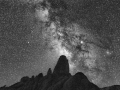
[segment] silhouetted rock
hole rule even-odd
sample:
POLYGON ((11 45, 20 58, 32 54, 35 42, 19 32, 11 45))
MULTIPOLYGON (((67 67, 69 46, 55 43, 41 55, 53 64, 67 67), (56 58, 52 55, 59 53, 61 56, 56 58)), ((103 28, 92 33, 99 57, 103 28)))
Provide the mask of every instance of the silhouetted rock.
POLYGON ((64 74, 64 75, 67 74, 65 75, 69 74, 69 64, 67 59, 66 56, 62 55, 62 57, 61 55, 54 69, 53 74, 61 75, 64 74))
POLYGON ((79 72, 77 73, 73 76, 71 77, 66 81, 62 90, 99 90, 99 88, 95 85, 89 82, 89 81, 85 75, 83 73, 79 72))
POLYGON ((106 87, 105 87, 100 90, 120 90, 120 85, 112 85, 114 86, 106 87))
POLYGON ((51 86, 50 87, 48 90, 62 90, 64 83, 66 82, 69 77, 63 77, 65 78, 60 78, 62 79, 51 86))
POLYGON ((52 84, 52 72, 51 68, 49 68, 46 76, 43 77, 44 80, 41 85, 41 89, 43 90, 47 90, 52 84))
POLYGON ((22 77, 20 82, 21 82, 25 83, 31 79, 27 76, 23 77, 22 77))
POLYGON ((36 77, 41 78, 43 77, 43 74, 41 73, 36 77))
POLYGON ((51 69, 50 67, 47 73, 47 75, 43 76, 43 75, 41 72, 39 75, 35 76, 33 76, 30 78, 26 76, 22 78, 21 78, 20 82, 14 84, 8 87, 4 86, 0 88, 0 90, 120 90, 120 85, 116 85, 108 87, 102 88, 100 88, 89 81, 87 77, 81 72, 79 72, 72 76, 69 72, 69 68, 68 61, 66 57, 62 55, 59 59, 54 69, 53 74, 51 69))
POLYGON ((10 86, 9 88, 17 89, 23 86, 24 84, 21 82, 17 82, 19 83, 16 83, 10 86))
POLYGON ((4 90, 6 87, 6 85, 5 85, 1 87, 0 86, 0 90, 4 90))
POLYGON ((51 67, 50 69, 49 67, 47 74, 47 76, 50 76, 52 73, 51 67))

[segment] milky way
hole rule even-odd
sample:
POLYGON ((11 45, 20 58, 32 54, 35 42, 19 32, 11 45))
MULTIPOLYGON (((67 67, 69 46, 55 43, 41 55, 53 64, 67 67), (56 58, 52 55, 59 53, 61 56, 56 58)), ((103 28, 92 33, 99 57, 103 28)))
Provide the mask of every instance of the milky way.
MULTIPOLYGON (((51 23, 50 27, 46 28, 50 31, 48 31, 46 36, 45 38, 51 39, 47 41, 50 41, 48 42, 47 42, 49 47, 50 46, 54 51, 55 49, 56 54, 60 56, 60 55, 64 55, 67 56, 68 59, 70 64, 70 69, 72 74, 76 74, 75 73, 73 69, 77 69, 77 71, 81 71, 82 68, 78 67, 81 66, 80 63, 84 63, 84 67, 85 65, 88 69, 89 67, 89 71, 92 71, 92 68, 97 67, 96 65, 96 61, 99 59, 98 56, 100 52, 97 52, 97 48, 92 42, 91 40, 90 42, 90 38, 92 38, 92 36, 88 37, 90 36, 87 37, 87 34, 82 31, 82 28, 81 28, 75 24, 75 25, 68 26, 68 27, 64 29, 65 28, 59 27, 61 28, 56 28, 56 25, 52 23, 51 23), (86 39, 89 38, 89 41, 86 39)), ((90 72, 85 72, 88 74, 90 74, 90 72)), ((93 76, 96 76, 94 75, 96 74, 92 75, 93 76)), ((98 62, 101 63, 101 62, 102 61, 98 62)), ((93 77, 95 78, 97 77, 93 77)))
POLYGON ((68 58, 69 62, 70 70, 71 74, 74 74, 79 71, 84 73, 88 78, 92 82, 101 87, 116 84, 120 84, 119 80, 120 76, 118 72, 119 72, 120 68, 118 68, 120 64, 119 59, 120 46, 119 39, 120 41, 119 28, 119 11, 119 2, 111 0, 86 0, 62 0, 64 1, 58 0, 48 0, 48 2, 41 2, 41 0, 31 1, 33 2, 28 1, 18 0, 11 0, 11 2, 7 0, 1 0, 0 3, 0 51, 1 49, 0 56, 0 84, 1 86, 5 84, 10 85, 20 80, 20 78, 27 75, 28 76, 36 75, 42 71, 45 75, 49 67, 53 69, 60 55, 64 55, 68 58))
MULTIPOLYGON (((66 17, 64 22, 61 21, 61 18, 65 17, 59 16, 59 14, 64 13, 65 13, 64 10, 65 8, 63 2, 61 1, 58 6, 54 7, 54 9, 58 9, 58 11, 55 10, 55 14, 57 12, 56 16, 52 15, 53 21, 49 23, 48 27, 43 31, 45 33, 45 37, 43 38, 47 39, 46 42, 47 40, 48 47, 50 47, 56 52, 55 55, 66 55, 69 61, 70 69, 71 73, 74 74, 79 71, 84 72, 88 77, 90 81, 96 84, 101 87, 103 86, 110 85, 111 85, 111 81, 108 77, 110 78, 114 75, 110 75, 115 72, 114 71, 115 68, 111 66, 112 63, 109 57, 112 57, 114 50, 113 52, 113 48, 114 46, 109 43, 111 43, 109 39, 102 39, 104 38, 104 34, 101 38, 100 36, 102 35, 95 33, 97 32, 92 32, 95 31, 90 29, 92 28, 87 28, 81 24, 78 20, 71 22, 68 21, 72 18, 68 18, 66 17), (59 6, 62 2, 62 4, 59 8, 59 6), (63 23, 66 22, 65 24, 60 24, 63 23), (60 7, 60 12, 59 10, 60 7), (63 12, 62 10, 63 8, 63 12)), ((115 79, 112 80, 115 84, 116 83, 115 79)), ((55 2, 53 1, 51 5, 53 4, 54 6, 55 2)), ((54 10, 53 9, 52 14, 54 13, 54 10)), ((84 23, 84 20, 80 21, 82 22, 83 21, 84 23)), ((50 10, 50 9, 51 8, 47 9, 50 10)), ((67 10, 66 11, 67 13, 67 10)), ((68 12, 69 14, 69 11, 68 12)))

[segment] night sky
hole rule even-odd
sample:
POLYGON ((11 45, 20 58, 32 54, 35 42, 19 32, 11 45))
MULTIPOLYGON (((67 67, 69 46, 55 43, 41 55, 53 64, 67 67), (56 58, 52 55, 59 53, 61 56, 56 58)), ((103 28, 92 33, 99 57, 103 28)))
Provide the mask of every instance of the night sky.
POLYGON ((66 55, 69 61, 70 71, 72 75, 79 71, 83 72, 89 79, 90 81, 94 83, 100 87, 112 85, 116 84, 120 84, 120 77, 119 73, 120 69, 119 67, 120 63, 119 59, 120 59, 120 17, 120 3, 116 0, 48 0, 48 3, 40 3, 39 4, 40 0, 31 1, 27 0, 26 1, 20 0, 0 0, 0 86, 6 85, 10 85, 14 83, 19 81, 23 76, 27 76, 31 77, 32 75, 36 75, 42 72, 45 75, 49 67, 53 69, 60 55, 66 55))
POLYGON ((38 24, 35 19, 35 11, 31 4, 21 3, 15 0, 11 0, 7 1, 6 0, 2 0, 1 2, 0 0, 0 86, 4 85, 5 84, 9 85, 15 83, 15 82, 20 80, 20 78, 27 75, 27 76, 36 75, 41 72, 45 72, 46 71, 49 66, 47 61, 47 57, 44 58, 44 56, 46 52, 44 47, 43 46, 41 38, 41 34, 40 29, 42 28, 38 24))

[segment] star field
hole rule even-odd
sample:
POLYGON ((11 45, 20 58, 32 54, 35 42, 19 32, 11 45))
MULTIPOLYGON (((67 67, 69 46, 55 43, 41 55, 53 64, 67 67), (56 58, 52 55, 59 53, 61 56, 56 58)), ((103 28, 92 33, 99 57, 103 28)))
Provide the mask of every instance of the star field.
MULTIPOLYGON (((56 32, 53 34, 49 36, 52 37, 56 37, 51 40, 53 43, 55 39, 55 43, 53 45, 55 44, 56 47, 53 46, 53 49, 57 47, 58 48, 60 48, 61 49, 56 51, 61 55, 61 54, 72 57, 73 58, 69 60, 71 69, 75 68, 78 70, 76 71, 81 71, 85 73, 91 80, 94 83, 101 87, 113 84, 113 82, 116 83, 116 76, 118 76, 117 72, 114 71, 117 70, 115 63, 118 65, 118 61, 116 61, 116 57, 119 57, 119 55, 117 56, 115 48, 119 46, 117 41, 116 45, 113 45, 114 40, 116 41, 116 39, 115 38, 119 36, 120 35, 115 36, 114 38, 114 35, 116 35, 116 32, 119 33, 119 30, 115 29, 117 24, 116 21, 117 21, 115 16, 119 13, 117 13, 112 10, 116 9, 114 10, 116 11, 118 7, 113 6, 115 5, 119 5, 117 1, 114 2, 106 0, 107 1, 100 1, 97 0, 93 1, 88 1, 87 3, 83 1, 84 3, 83 5, 79 4, 79 1, 78 2, 79 5, 77 7, 77 3, 71 1, 71 4, 70 7, 68 4, 68 11, 66 10, 67 13, 64 14, 56 15, 58 22, 60 21, 60 24, 65 22, 65 29, 63 23, 61 27, 60 29, 53 28, 48 31, 52 32, 56 32), (74 35, 75 34, 71 34, 71 32, 79 34, 81 33, 81 36, 85 34, 87 34, 88 37, 84 36, 87 38, 86 40, 82 39, 85 41, 86 45, 82 44, 84 43, 79 44, 80 40, 79 38, 77 43, 77 39, 73 37, 74 35), (115 23, 111 25, 115 25, 115 28, 108 26, 112 23, 115 23), (58 36, 61 40, 56 39, 57 35, 56 33, 58 33, 58 36), (62 39, 63 43, 64 44, 60 45, 58 44, 59 42, 60 44, 62 39), (88 57, 89 55, 89 58, 86 58, 86 56, 88 57), (67 19, 63 19, 63 17, 65 18, 67 19), (56 40, 57 40, 57 44, 56 44, 56 40), (89 52, 88 54, 85 52, 89 52), (83 53, 81 52, 82 50, 83 52, 83 53), (78 30, 79 32, 76 31, 78 30), (67 20, 68 18, 68 22, 67 20), (67 22, 67 26, 66 24, 67 22), (62 31, 63 29, 63 33, 62 31)), ((59 12, 62 12, 62 10, 59 11, 59 9, 60 7, 55 6, 54 9, 58 8, 58 13, 59 12)), ((53 21, 54 23, 55 21, 55 17, 52 17, 53 21)), ((76 36, 79 37, 79 35, 75 35, 76 36)), ((55 4, 54 0, 53 3, 54 4, 55 4)), ((117 49, 118 51, 120 50, 118 49, 117 49)), ((66 2, 69 3, 70 3, 70 2, 66 2)), ((48 36, 50 35, 45 35, 48 36)), ((63 12, 64 13, 64 9, 63 12)))
MULTIPOLYGON (((42 65, 42 64, 46 63, 42 61, 43 59, 41 52, 43 52, 42 42, 41 44, 40 41, 40 32, 38 32, 39 26, 35 25, 34 16, 34 11, 31 6, 32 5, 21 3, 18 1, 17 0, 12 2, 10 0, 10 2, 6 0, 2 0, 1 2, 0 0, 0 86, 5 85, 10 85, 20 80, 21 78, 22 77, 28 75, 26 76, 31 76, 34 74, 32 73, 37 74, 42 71, 43 72, 48 69, 45 67, 43 67, 45 69, 42 69, 42 65)), ((43 60, 45 61, 45 59, 43 60)), ((47 59, 46 60, 47 62, 47 59)))
POLYGON ((116 0, 65 0, 57 2, 53 0, 49 1, 50 5, 46 5, 39 3, 32 2, 19 0, 1 0, 0 3, 0 86, 6 85, 10 85, 20 80, 24 76, 29 76, 36 75, 42 71, 45 75, 47 70, 51 67, 53 69, 60 55, 66 55, 69 60, 70 69, 72 74, 74 74, 79 71, 85 73, 90 80, 91 81, 101 87, 110 85, 115 84, 120 84, 119 80, 120 78, 119 72, 120 68, 119 69, 120 61, 119 63, 120 55, 120 34, 119 36, 120 30, 119 31, 120 25, 120 3, 116 0))

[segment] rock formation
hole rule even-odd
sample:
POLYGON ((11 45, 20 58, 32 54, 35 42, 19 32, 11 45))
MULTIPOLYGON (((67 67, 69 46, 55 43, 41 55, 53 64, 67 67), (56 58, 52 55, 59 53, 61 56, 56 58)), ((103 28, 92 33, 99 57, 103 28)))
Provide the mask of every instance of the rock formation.
POLYGON ((72 76, 69 72, 69 66, 68 61, 66 57, 62 55, 59 59, 53 71, 53 74, 52 71, 49 67, 48 73, 47 71, 47 75, 43 76, 43 74, 41 73, 38 75, 34 77, 33 75, 31 78, 30 78, 26 76, 22 78, 21 78, 20 82, 14 84, 8 87, 6 86, 1 87, 0 90, 120 90, 120 86, 119 85, 109 86, 111 87, 100 88, 89 81, 87 77, 81 72, 79 72, 72 76))
POLYGON ((54 69, 53 74, 61 75, 62 74, 67 74, 65 75, 69 74, 69 66, 68 61, 66 57, 62 55, 62 57, 61 55, 57 63, 57 64, 54 69))

